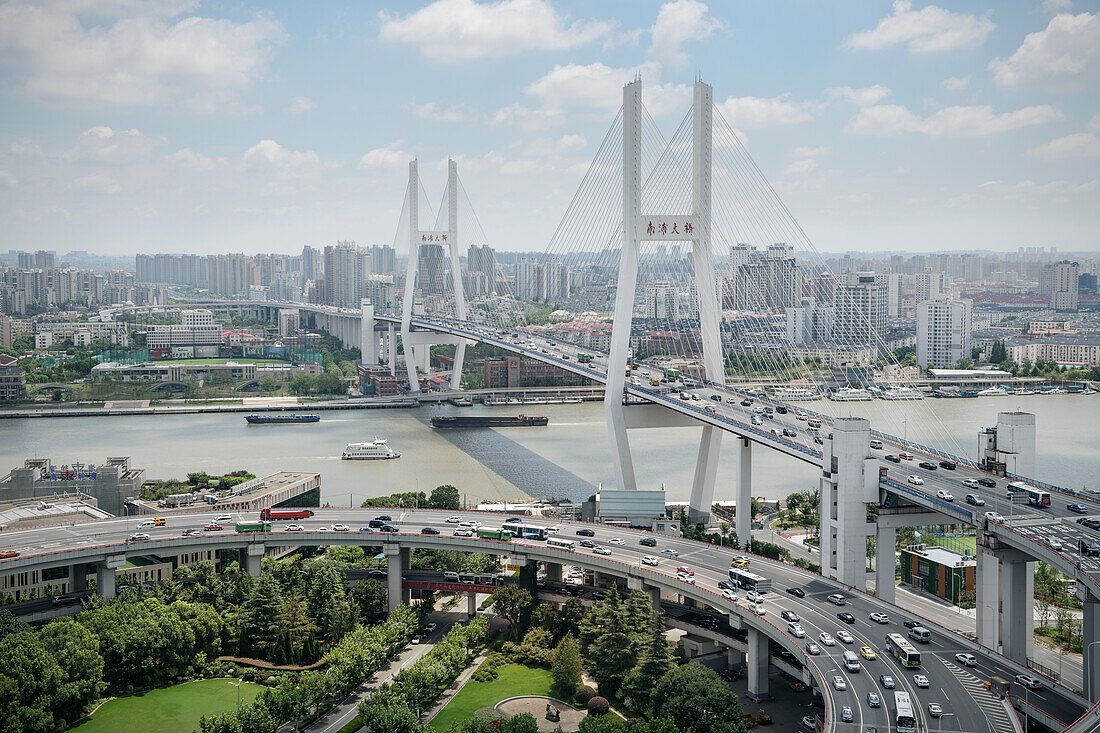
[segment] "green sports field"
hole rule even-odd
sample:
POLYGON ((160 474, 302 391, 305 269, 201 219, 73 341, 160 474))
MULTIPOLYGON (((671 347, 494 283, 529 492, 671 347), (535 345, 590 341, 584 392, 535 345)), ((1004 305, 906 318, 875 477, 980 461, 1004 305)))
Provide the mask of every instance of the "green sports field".
MULTIPOLYGON (((108 701, 83 722, 73 728, 83 733, 110 733, 127 730, 148 730, 160 733, 191 733, 198 730, 200 717, 235 709, 237 702, 237 688, 230 684, 233 679, 214 679, 193 682, 108 701)), ((239 690, 242 704, 257 698, 262 686, 245 682, 239 690)))
POLYGON ((469 681, 439 713, 429 723, 430 727, 439 733, 449 731, 452 722, 461 722, 471 717, 476 710, 483 707, 491 707, 503 700, 514 696, 529 695, 550 696, 552 683, 550 671, 517 664, 507 664, 498 668, 498 678, 488 682, 479 682, 469 681))

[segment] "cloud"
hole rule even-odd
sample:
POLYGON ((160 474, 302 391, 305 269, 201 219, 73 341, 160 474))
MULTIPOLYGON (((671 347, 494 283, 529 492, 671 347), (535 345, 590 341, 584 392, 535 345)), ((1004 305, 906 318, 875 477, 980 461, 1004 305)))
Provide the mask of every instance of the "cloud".
POLYGON ((462 121, 465 117, 465 111, 460 107, 454 107, 444 108, 435 101, 419 105, 412 103, 406 106, 406 109, 418 117, 426 119, 438 120, 451 122, 462 121))
POLYGON ((914 12, 910 0, 895 0, 892 15, 880 21, 874 29, 862 31, 849 36, 846 40, 847 47, 860 50, 877 50, 902 44, 907 44, 909 51, 915 53, 935 53, 961 48, 972 48, 984 42, 996 25, 988 18, 953 12, 931 4, 914 12))
POLYGON ((722 27, 721 21, 708 16, 708 6, 696 0, 676 0, 662 5, 651 31, 652 42, 649 52, 652 56, 667 64, 678 67, 685 66, 689 57, 682 47, 685 42, 697 43, 710 37, 712 33, 722 27))
POLYGON ((266 139, 258 142, 243 155, 244 169, 257 171, 272 176, 277 179, 285 179, 315 175, 325 168, 333 166, 322 163, 318 153, 311 150, 299 151, 285 148, 272 140, 266 139))
POLYGON ((378 14, 381 24, 378 39, 387 43, 410 45, 417 48, 423 56, 436 61, 465 61, 514 55, 522 53, 574 49, 608 37, 617 26, 614 22, 591 20, 569 22, 568 16, 560 15, 547 0, 501 0, 497 2, 477 3, 472 0, 437 0, 423 8, 403 16, 383 11, 378 14))
POLYGON ((797 147, 787 156, 791 158, 816 158, 832 154, 832 149, 826 145, 819 147, 797 147))
POLYGON ((291 101, 286 110, 291 113, 297 114, 307 112, 313 110, 315 107, 315 103, 310 98, 303 96, 296 96, 291 101))
POLYGON ((360 169, 388 169, 395 170, 405 167, 414 156, 410 153, 405 152, 401 148, 404 144, 404 140, 396 140, 388 146, 371 150, 362 156, 359 163, 360 169))
POLYGON ((91 1, 49 5, 26 0, 16 0, 0 6, 0 50, 18 60, 24 91, 35 99, 55 103, 95 106, 112 105, 150 105, 191 97, 199 100, 209 94, 236 95, 265 72, 273 48, 287 37, 280 24, 260 15, 244 23, 194 16, 171 20, 179 11, 192 7, 190 3, 156 3, 143 7, 144 13, 124 14, 131 3, 110 3, 104 8, 123 17, 105 23, 93 21, 104 14, 91 1))
POLYGON ((1100 130, 1100 112, 1092 117, 1089 123, 1089 128, 1100 130))
POLYGON ((1058 194, 1082 194, 1094 192, 1100 187, 1100 181, 1094 180, 1079 184, 1061 180, 1057 180, 1042 184, 1029 180, 1023 180, 1014 184, 998 181, 988 181, 977 186, 980 192, 988 194, 1001 195, 1011 199, 1020 199, 1035 195, 1058 194))
POLYGON ((1081 158, 1086 157, 1100 157, 1100 136, 1093 133, 1077 133, 1054 139, 1029 151, 1029 154, 1048 159, 1081 158))
POLYGON ((16 176, 8 170, 0 170, 0 187, 9 188, 13 188, 16 186, 17 180, 16 176))
POLYGON ((1046 11, 1057 13, 1071 10, 1073 5, 1072 0, 1043 0, 1043 6, 1046 11))
POLYGON ((659 84, 660 64, 655 62, 646 63, 635 69, 609 67, 599 61, 587 65, 569 64, 556 66, 544 76, 526 87, 524 92, 538 99, 549 109, 556 109, 572 107, 606 110, 615 110, 622 104, 622 88, 639 74, 655 82, 643 84, 642 91, 643 102, 652 115, 659 116, 685 110, 691 99, 691 87, 685 84, 659 84))
POLYGON ((1028 34, 1018 49, 1006 61, 996 57, 987 67, 994 73, 994 82, 1002 88, 1034 83, 1045 84, 1056 81, 1076 81, 1085 76, 1092 77, 1086 81, 1096 83, 1095 75, 1100 65, 1100 14, 1082 13, 1078 15, 1061 14, 1052 18, 1044 30, 1028 34))
POLYGON ((812 119, 809 103, 792 101, 790 94, 783 94, 773 98, 745 97, 730 97, 718 105, 719 111, 731 125, 741 128, 757 128, 801 123, 812 119))
POLYGON ((864 135, 889 136, 904 133, 923 133, 931 136, 976 137, 1004 132, 1063 119, 1064 115, 1058 110, 1046 105, 1027 107, 1009 113, 995 114, 990 106, 953 106, 938 111, 926 117, 922 117, 899 105, 884 105, 861 109, 850 119, 845 128, 847 132, 864 135))
POLYGON ((960 91, 965 89, 969 86, 970 78, 969 76, 965 77, 951 77, 944 79, 941 83, 942 88, 951 91, 960 91))
POLYGON ((828 101, 844 100, 862 107, 875 104, 891 95, 891 90, 887 87, 879 85, 863 88, 854 88, 847 86, 833 87, 826 89, 825 96, 828 101))
POLYGON ((193 151, 187 148, 183 148, 165 157, 166 162, 185 170, 203 173, 212 171, 229 163, 225 158, 213 158, 193 151))
POLYGON ((105 174, 99 173, 96 173, 78 178, 72 181, 71 187, 75 190, 83 192, 105 195, 111 195, 117 193, 121 190, 121 186, 111 177, 105 174))
POLYGON ((518 123, 525 129, 530 130, 547 128, 564 120, 564 111, 558 108, 544 107, 534 109, 518 103, 513 103, 497 110, 490 116, 488 121, 490 125, 497 125, 518 123))
POLYGON ((73 162, 121 163, 144 157, 159 141, 145 136, 136 129, 117 130, 104 126, 97 126, 89 129, 79 135, 75 146, 63 154, 64 159, 73 162))
POLYGON ((552 156, 580 150, 587 146, 587 141, 584 135, 579 133, 565 134, 559 138, 553 138, 545 137, 536 139, 526 146, 524 153, 528 156, 552 156))
POLYGON ((801 160, 797 160, 789 164, 784 170, 784 175, 796 175, 809 172, 817 168, 818 162, 811 158, 801 160))

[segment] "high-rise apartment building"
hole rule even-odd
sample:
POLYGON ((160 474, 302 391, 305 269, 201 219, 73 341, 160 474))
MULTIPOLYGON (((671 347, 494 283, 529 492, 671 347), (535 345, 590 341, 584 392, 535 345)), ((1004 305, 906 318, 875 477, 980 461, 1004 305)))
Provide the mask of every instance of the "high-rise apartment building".
POLYGON ((833 329, 834 313, 831 305, 817 303, 813 297, 806 297, 801 299, 799 306, 786 309, 786 330, 788 343, 798 346, 827 343, 831 338, 833 329))
POLYGON ((1052 271, 1051 284, 1052 288, 1051 297, 1051 307, 1060 311, 1078 311, 1079 283, 1079 263, 1067 260, 1063 260, 1048 266, 1052 271))
POLYGON ((544 292, 543 277, 543 270, 538 260, 534 259, 525 259, 516 264, 515 294, 518 299, 530 301, 541 300, 544 292))
POLYGON ((659 281, 645 284, 643 292, 643 312, 640 314, 642 318, 666 321, 678 321, 680 316, 678 288, 667 282, 659 281))
POLYGON ((421 244, 418 256, 417 288, 426 295, 440 295, 448 291, 445 268, 445 256, 443 246, 436 244, 421 244))
POLYGON ((870 272, 847 273, 837 288, 834 300, 834 321, 833 336, 835 340, 845 345, 876 345, 881 343, 885 335, 886 314, 887 310, 886 297, 886 288, 877 282, 874 274, 870 272))
POLYGON ((918 364, 924 368, 940 368, 952 366, 961 359, 969 359, 971 353, 972 301, 946 297, 942 297, 917 303, 917 349, 916 356, 918 364))

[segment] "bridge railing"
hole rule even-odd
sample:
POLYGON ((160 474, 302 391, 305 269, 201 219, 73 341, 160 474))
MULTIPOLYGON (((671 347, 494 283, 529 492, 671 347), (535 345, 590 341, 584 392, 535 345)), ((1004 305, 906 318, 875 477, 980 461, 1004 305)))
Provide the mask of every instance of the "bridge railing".
POLYGON ((1072 575, 1075 581, 1088 587, 1091 594, 1095 597, 1100 598, 1100 580, 1082 568, 1072 556, 1061 550, 1056 550, 1047 543, 1024 534, 1013 527, 1002 523, 993 523, 994 535, 1001 531, 1010 534, 1012 541, 1006 543, 1014 546, 1039 559, 1050 558, 1063 560, 1064 562, 1054 564, 1057 569, 1064 572, 1064 568, 1071 571, 1066 575, 1072 575))
POLYGON ((965 519, 969 523, 973 523, 975 519, 972 511, 963 508, 953 503, 938 498, 933 495, 909 485, 890 478, 886 476, 880 476, 880 485, 885 487, 892 491, 901 493, 918 498, 922 501, 930 503, 939 511, 946 514, 953 514, 965 519))

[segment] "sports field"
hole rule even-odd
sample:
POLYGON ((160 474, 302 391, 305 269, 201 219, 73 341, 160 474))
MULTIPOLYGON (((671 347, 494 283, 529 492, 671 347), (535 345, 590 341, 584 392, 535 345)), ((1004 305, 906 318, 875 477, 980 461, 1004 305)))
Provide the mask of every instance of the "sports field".
MULTIPOLYGON (((234 679, 212 679, 192 682, 107 701, 88 718, 74 728, 83 733, 111 733, 127 730, 146 730, 161 733, 190 733, 198 729, 201 716, 214 714, 235 709, 237 702, 237 690, 234 679)), ((240 689, 240 699, 243 704, 257 698, 262 686, 245 682, 240 689)))

